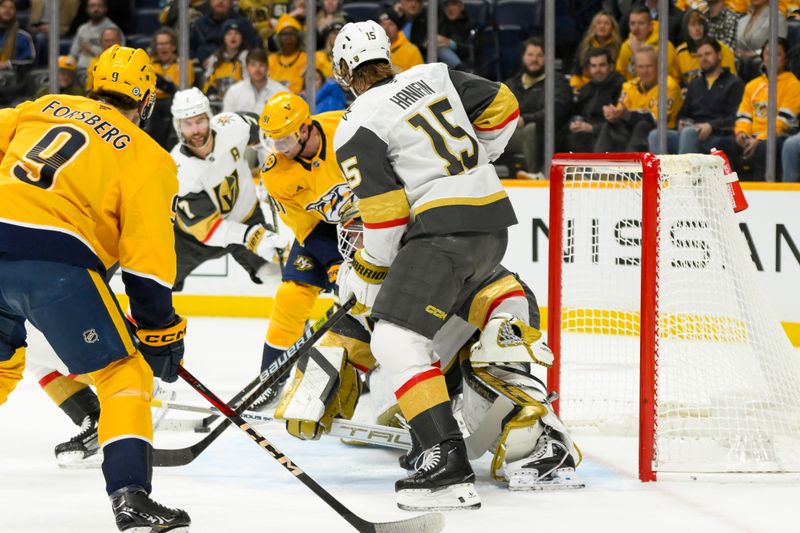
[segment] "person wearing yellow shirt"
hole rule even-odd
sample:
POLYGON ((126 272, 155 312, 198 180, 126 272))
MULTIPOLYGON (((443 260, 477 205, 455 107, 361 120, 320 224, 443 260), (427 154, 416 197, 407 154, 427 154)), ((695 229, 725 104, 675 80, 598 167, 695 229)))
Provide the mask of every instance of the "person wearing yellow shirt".
MULTIPOLYGON (((261 170, 261 180, 275 203, 281 219, 294 233, 295 239, 288 254, 281 281, 276 293, 262 356, 262 370, 275 363, 286 349, 300 337, 320 291, 333 289, 342 259, 337 246, 337 224, 352 201, 352 193, 338 164, 333 144, 334 134, 342 116, 343 111, 331 111, 310 116, 308 104, 299 95, 282 93, 272 97, 264 108, 259 123, 263 135, 273 142, 274 152, 267 157, 261 170)), ((272 388, 260 402, 274 400, 277 396, 277 388, 272 388)))
MULTIPOLYGON (((680 76, 678 80, 684 88, 695 78, 701 74, 700 63, 697 52, 697 48, 702 39, 707 36, 708 20, 700 11, 694 10, 688 12, 684 18, 683 31, 686 40, 676 48, 676 66, 680 76)), ((721 67, 729 70, 732 74, 736 74, 735 56, 733 50, 724 43, 720 42, 721 67)))
MULTIPOLYGON (((603 112, 606 122, 602 127, 595 148, 595 152, 638 151, 647 151, 647 134, 655 127, 658 114, 658 83, 657 50, 650 46, 642 46, 635 54, 635 64, 637 77, 624 83, 618 105, 604 105, 603 112)), ((675 128, 677 114, 682 104, 681 86, 669 76, 667 82, 668 128, 675 128)))
POLYGON ((0 343, 0 405, 20 381, 25 364, 26 320, 41 331, 71 374, 89 374, 96 387, 100 410, 96 436, 104 455, 102 471, 119 531, 188 529, 191 520, 185 511, 163 507, 149 497, 153 468, 153 427, 150 406, 154 374, 167 381, 175 381, 183 355, 186 321, 174 312, 171 289, 176 270, 171 204, 178 190, 176 167, 169 155, 139 127, 151 112, 155 97, 155 76, 148 55, 141 49, 113 46, 103 52, 96 63, 90 96, 49 95, 0 111, 0 343), (118 265, 130 301, 131 313, 138 327, 133 333, 107 280, 118 265))
POLYGON ((399 71, 403 71, 420 64, 424 64, 424 61, 419 48, 408 40, 403 32, 399 31, 403 24, 401 18, 394 10, 390 8, 380 14, 378 18, 380 25, 382 26, 390 40, 390 59, 393 66, 399 71))
POLYGON ((276 25, 276 31, 278 47, 278 52, 269 55, 269 72, 272 79, 288 87, 293 93, 298 94, 302 91, 303 79, 305 74, 307 58, 306 52, 300 48, 300 33, 302 27, 299 21, 290 15, 286 14, 280 17, 276 25))
MULTIPOLYGON (((763 74, 746 84, 737 113, 734 131, 735 142, 738 148, 734 155, 750 164, 750 179, 763 182, 766 169, 766 141, 768 134, 767 124, 768 106, 768 81, 767 74, 763 74)), ((786 70, 788 43, 786 39, 779 37, 777 51, 777 103, 776 144, 779 153, 789 131, 797 126, 797 119, 800 112, 800 82, 792 72, 786 70)), ((769 55, 769 45, 765 45, 762 51, 762 58, 766 71, 769 55)))
MULTIPOLYGON (((180 84, 180 76, 178 58, 178 36, 174 29, 163 27, 154 32, 151 47, 151 59, 156 78, 156 102, 153 113, 147 124, 146 130, 163 148, 168 149, 174 144, 171 140, 172 130, 172 119, 170 111, 172 99, 180 84)), ((194 84, 194 71, 189 63, 187 82, 190 87, 194 84)))
POLYGON ((324 44, 323 49, 317 51, 315 56, 316 62, 316 68, 322 73, 324 78, 330 78, 333 76, 332 61, 332 51, 334 42, 336 37, 343 26, 341 22, 335 22, 323 29, 322 36, 322 40, 324 44))
MULTIPOLYGON (((653 20, 649 8, 638 5, 631 10, 629 17, 629 27, 630 33, 628 39, 622 44, 616 65, 617 70, 627 82, 637 76, 634 61, 635 52, 644 46, 648 45, 658 50, 659 38, 658 22, 653 20)), ((668 41, 667 46, 668 65, 667 70, 670 76, 677 78, 679 77, 675 64, 675 47, 668 41)))

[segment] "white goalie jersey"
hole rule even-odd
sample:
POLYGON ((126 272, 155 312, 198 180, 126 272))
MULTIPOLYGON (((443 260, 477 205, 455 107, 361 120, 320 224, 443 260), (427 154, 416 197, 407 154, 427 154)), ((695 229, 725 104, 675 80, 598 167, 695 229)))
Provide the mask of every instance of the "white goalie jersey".
POLYGON ((248 146, 258 142, 257 118, 233 113, 220 113, 211 119, 210 124, 214 145, 213 150, 204 160, 196 156, 181 142, 172 149, 171 154, 178 167, 179 190, 176 208, 176 222, 179 228, 203 243, 214 246, 225 246, 234 242, 242 243, 246 227, 243 223, 260 207, 250 167, 244 155, 248 146))
POLYGON ((443 63, 416 66, 374 86, 359 96, 342 118, 334 138, 337 159, 345 176, 358 197, 364 226, 365 250, 380 264, 389 265, 398 249, 401 236, 498 231, 516 223, 513 209, 491 162, 502 153, 515 128, 519 113, 516 99, 505 85, 461 72, 449 70, 443 63))

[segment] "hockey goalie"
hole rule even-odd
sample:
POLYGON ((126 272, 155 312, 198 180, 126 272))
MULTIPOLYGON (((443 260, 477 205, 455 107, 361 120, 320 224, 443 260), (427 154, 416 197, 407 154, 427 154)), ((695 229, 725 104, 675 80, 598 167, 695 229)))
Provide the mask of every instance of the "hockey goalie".
MULTIPOLYGON (((500 266, 487 282, 470 296, 457 311, 449 315, 433 340, 433 350, 447 385, 451 405, 461 419, 469 458, 476 459, 488 452, 492 454, 490 473, 493 479, 503 482, 512 490, 547 490, 584 487, 574 473, 581 457, 566 428, 551 407, 544 382, 539 377, 552 362, 552 355, 539 330, 539 311, 534 295, 524 283, 500 266)), ((372 321, 359 314, 340 321, 297 365, 292 381, 285 391, 275 413, 276 418, 285 419, 288 432, 301 439, 317 439, 329 430, 334 418, 354 419, 387 425, 406 424, 398 404, 403 391, 394 391, 386 369, 377 365, 370 349, 372 321)), ((400 508, 445 510, 479 506, 481 502, 467 499, 467 506, 432 487, 410 495, 397 494, 400 508)), ((360 218, 354 218, 339 225, 339 249, 349 266, 363 239, 360 218)), ((407 470, 418 471, 428 468, 432 461, 430 450, 424 453, 412 429, 412 450, 399 458, 400 465, 407 470)))

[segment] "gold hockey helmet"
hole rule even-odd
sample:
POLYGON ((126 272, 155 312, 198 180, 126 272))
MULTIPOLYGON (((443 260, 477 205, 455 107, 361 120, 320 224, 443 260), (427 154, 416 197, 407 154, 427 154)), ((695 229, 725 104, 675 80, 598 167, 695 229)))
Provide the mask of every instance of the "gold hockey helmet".
POLYGON ((139 113, 142 120, 146 119, 150 114, 155 101, 155 89, 156 77, 149 56, 144 50, 114 45, 100 54, 93 70, 93 81, 92 90, 97 93, 103 92, 116 94, 128 97, 140 104, 139 113))

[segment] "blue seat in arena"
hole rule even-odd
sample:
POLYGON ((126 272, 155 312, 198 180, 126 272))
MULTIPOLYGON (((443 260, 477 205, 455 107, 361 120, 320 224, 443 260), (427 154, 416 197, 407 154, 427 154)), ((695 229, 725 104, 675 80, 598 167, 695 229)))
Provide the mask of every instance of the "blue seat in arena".
POLYGON ((498 26, 497 31, 498 40, 500 81, 504 81, 518 72, 521 64, 522 48, 522 43, 526 39, 528 34, 523 27, 515 25, 498 26))
POLYGON ((378 14, 386 8, 378 2, 351 2, 343 5, 342 10, 346 18, 352 22, 360 22, 368 20, 377 20, 378 14))
POLYGON ((152 35, 161 25, 158 19, 161 10, 156 8, 148 8, 144 9, 137 9, 134 15, 133 33, 147 35, 152 35))
POLYGON ((498 27, 509 26, 515 26, 521 29, 524 35, 529 36, 543 33, 543 28, 544 4, 543 0, 498 0, 494 9, 494 17, 495 23, 498 27))
POLYGON ((59 42, 59 51, 60 55, 68 55, 70 51, 72 45, 73 39, 71 38, 61 38, 59 42))
POLYGON ((134 34, 126 37, 126 45, 135 48, 141 48, 147 51, 151 44, 152 37, 147 35, 134 34))
POLYGON ((162 4, 161 0, 135 0, 135 8, 159 8, 162 4))

